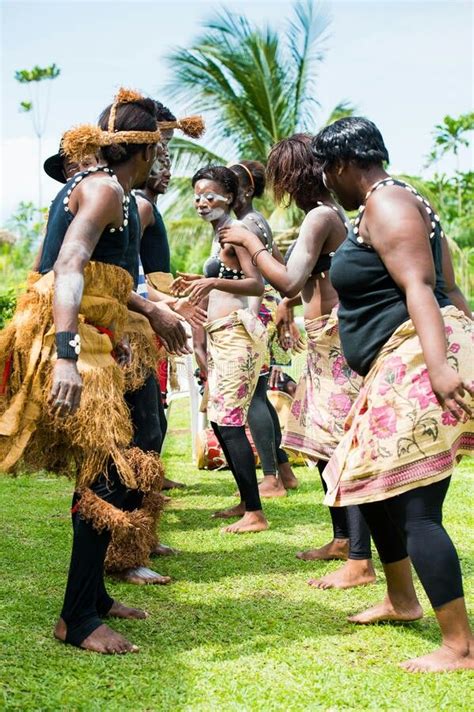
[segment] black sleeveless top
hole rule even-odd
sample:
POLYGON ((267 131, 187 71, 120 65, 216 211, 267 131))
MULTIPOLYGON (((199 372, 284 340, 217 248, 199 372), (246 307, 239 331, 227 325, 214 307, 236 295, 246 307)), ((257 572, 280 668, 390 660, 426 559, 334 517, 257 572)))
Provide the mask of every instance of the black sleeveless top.
MULTIPOLYGON (((136 219, 129 216, 130 197, 125 195, 123 199, 123 224, 117 228, 107 228, 102 234, 91 256, 91 260, 119 266, 127 270, 132 276, 134 280, 138 281, 138 242, 140 233, 137 210, 136 219), (136 243, 135 252, 131 247, 136 243)), ((112 169, 105 167, 99 167, 75 174, 64 186, 53 200, 50 208, 40 263, 38 270, 42 275, 52 270, 59 254, 66 232, 74 217, 68 207, 70 196, 75 187, 88 175, 94 172, 101 171, 110 175, 114 175, 112 169)))
MULTIPOLYGON (((340 338, 345 357, 350 367, 362 376, 366 375, 378 353, 394 332, 403 322, 409 319, 405 295, 392 278, 378 254, 372 247, 364 243, 363 239, 359 234, 359 228, 365 205, 360 208, 351 233, 335 254, 330 271, 331 282, 338 292, 340 303, 338 313, 340 338)), ((397 185, 413 193, 426 209, 431 221, 430 243, 435 267, 436 279, 434 293, 440 307, 451 304, 444 290, 444 281, 442 271, 442 248, 441 239, 443 235, 439 219, 428 202, 414 188, 403 182, 390 177, 377 183, 369 192, 366 201, 374 191, 389 185, 397 185)))
POLYGON ((171 271, 170 256, 170 251, 166 228, 162 217, 155 204, 141 191, 137 191, 138 195, 149 202, 152 207, 154 219, 153 224, 148 226, 144 231, 141 240, 140 251, 140 255, 145 274, 149 274, 155 272, 163 272, 168 273, 171 271))

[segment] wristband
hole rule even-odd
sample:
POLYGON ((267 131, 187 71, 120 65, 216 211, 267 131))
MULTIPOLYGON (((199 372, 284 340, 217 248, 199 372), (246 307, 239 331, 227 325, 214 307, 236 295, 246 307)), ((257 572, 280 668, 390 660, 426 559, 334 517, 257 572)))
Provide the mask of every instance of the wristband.
POLYGON ((57 359, 68 359, 77 361, 81 350, 81 344, 80 335, 78 333, 65 331, 55 333, 55 338, 57 354, 57 359))
POLYGON ((266 252, 267 250, 267 248, 266 247, 262 247, 253 254, 251 260, 253 266, 257 266, 256 260, 261 252, 266 252))

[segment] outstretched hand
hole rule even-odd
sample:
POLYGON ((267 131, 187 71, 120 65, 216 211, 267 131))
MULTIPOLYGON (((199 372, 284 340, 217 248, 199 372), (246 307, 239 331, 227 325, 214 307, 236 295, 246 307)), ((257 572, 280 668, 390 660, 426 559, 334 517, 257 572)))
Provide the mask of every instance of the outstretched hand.
POLYGON ((201 279, 203 276, 202 274, 188 273, 177 271, 177 277, 173 281, 170 286, 170 293, 174 296, 178 296, 182 294, 185 288, 189 282, 201 279))
POLYGON ((196 328, 202 326, 207 320, 207 311, 197 304, 190 301, 189 297, 182 298, 177 299, 175 303, 171 305, 173 310, 187 321, 191 326, 196 328))
POLYGON ((201 276, 201 278, 188 283, 184 290, 184 295, 188 297, 191 304, 197 304, 206 297, 215 287, 216 280, 213 278, 207 278, 201 276))
POLYGON ((165 348, 169 353, 177 355, 185 355, 193 353, 187 342, 187 335, 184 326, 184 318, 173 312, 168 306, 163 303, 153 303, 154 308, 148 318, 153 331, 158 335, 165 348))

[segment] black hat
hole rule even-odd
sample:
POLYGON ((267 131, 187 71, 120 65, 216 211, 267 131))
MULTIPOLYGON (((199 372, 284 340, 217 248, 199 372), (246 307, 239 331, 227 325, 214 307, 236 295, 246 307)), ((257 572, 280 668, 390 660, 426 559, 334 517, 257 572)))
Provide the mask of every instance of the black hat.
POLYGON ((43 168, 47 175, 53 179, 64 184, 68 181, 67 180, 64 174, 64 160, 65 156, 62 152, 62 142, 61 142, 57 153, 53 155, 46 159, 43 165, 43 168))

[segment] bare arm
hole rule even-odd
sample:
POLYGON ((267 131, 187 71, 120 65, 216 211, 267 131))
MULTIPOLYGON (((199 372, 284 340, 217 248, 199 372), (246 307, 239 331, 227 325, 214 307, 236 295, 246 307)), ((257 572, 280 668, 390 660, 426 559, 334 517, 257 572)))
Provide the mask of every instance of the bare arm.
POLYGON ((153 210, 152 206, 149 201, 139 195, 136 195, 136 199, 141 226, 141 232, 142 236, 146 228, 154 224, 154 219, 153 210))
POLYGON ((448 363, 446 341, 443 318, 434 294, 435 272, 427 228, 417 206, 411 196, 406 196, 397 191, 387 188, 368 203, 365 215, 365 221, 372 246, 376 249, 393 279, 405 294, 408 312, 419 337, 433 390, 442 407, 448 410, 458 419, 471 412, 463 399, 466 390, 471 388, 463 383, 459 375, 448 363))
MULTIPOLYGON (((287 265, 281 264, 271 255, 266 252, 261 252, 257 257, 259 269, 263 275, 282 295, 291 298, 299 294, 309 278, 323 246, 331 230, 331 210, 318 208, 309 212, 303 221, 298 238, 287 265)), ((246 248, 250 255, 254 255, 260 248, 261 243, 257 238, 240 227, 224 227, 220 230, 221 244, 241 245, 246 248)))
MULTIPOLYGON (((249 253, 245 249, 233 246, 234 248, 242 270, 246 276, 245 278, 236 280, 231 279, 209 278, 202 278, 191 282, 188 287, 184 290, 184 294, 188 296, 191 302, 196 304, 209 294, 214 289, 232 294, 250 297, 261 297, 264 293, 264 284, 260 272, 252 263, 249 253)), ((258 243, 261 244, 257 237, 253 236, 258 243)), ((244 229, 249 235, 251 233, 244 229)))
POLYGON ((472 312, 466 299, 460 288, 457 285, 455 281, 455 277, 449 245, 447 239, 443 235, 442 240, 442 268, 445 285, 447 295, 454 306, 455 306, 472 320, 472 312))
MULTIPOLYGON (((65 332, 78 333, 78 316, 84 288, 84 270, 102 233, 107 226, 121 220, 122 208, 121 201, 116 189, 102 181, 91 187, 87 181, 77 188, 77 207, 74 218, 67 231, 61 248, 54 266, 55 279, 53 301, 53 314, 56 333, 65 332)), ((72 413, 79 407, 82 389, 82 379, 78 372, 76 362, 70 359, 57 359, 53 371, 53 380, 50 399, 53 408, 61 417, 72 413)))

